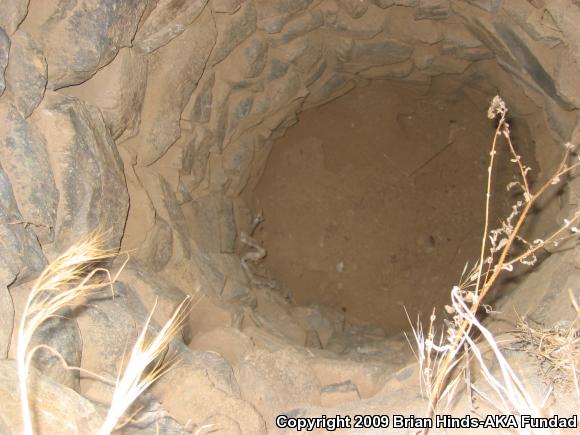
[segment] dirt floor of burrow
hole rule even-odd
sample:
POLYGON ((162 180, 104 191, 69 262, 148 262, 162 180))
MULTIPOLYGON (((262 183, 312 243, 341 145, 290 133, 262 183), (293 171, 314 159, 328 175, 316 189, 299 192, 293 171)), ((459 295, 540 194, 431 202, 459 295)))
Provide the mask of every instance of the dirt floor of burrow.
MULTIPOLYGON (((485 101, 476 101, 457 89, 454 82, 443 78, 429 88, 388 81, 375 81, 323 106, 302 113, 299 122, 274 144, 262 177, 254 193, 254 209, 262 212, 265 219, 254 235, 268 251, 265 265, 270 274, 289 291, 297 304, 324 304, 339 308, 349 316, 381 326, 389 331, 398 332, 409 327, 404 306, 412 318, 448 303, 450 289, 459 279, 466 262, 477 258, 482 234, 484 196, 490 147, 495 125, 486 116, 485 101)), ((505 214, 507 203, 505 187, 515 174, 507 158, 495 174, 494 194, 497 216, 505 214)), ((530 144, 527 128, 513 125, 515 143, 530 144)))

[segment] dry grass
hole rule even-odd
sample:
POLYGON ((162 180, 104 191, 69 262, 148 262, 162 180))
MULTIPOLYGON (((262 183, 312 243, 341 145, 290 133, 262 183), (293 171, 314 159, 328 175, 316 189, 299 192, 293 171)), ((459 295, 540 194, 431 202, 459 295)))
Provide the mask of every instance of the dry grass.
POLYGON ((48 266, 36 281, 26 302, 18 330, 17 351, 17 362, 19 378, 19 384, 24 430, 27 435, 33 434, 33 419, 30 407, 28 391, 28 375, 30 364, 35 352, 39 347, 29 349, 34 333, 46 320, 58 316, 59 311, 66 307, 74 306, 90 294, 112 284, 114 280, 106 269, 98 267, 99 264, 113 257, 115 253, 101 249, 103 238, 94 234, 86 240, 72 247, 48 266))
MULTIPOLYGON (((565 220, 561 226, 543 239, 528 241, 522 237, 521 232, 533 209, 540 199, 551 187, 559 184, 579 166, 580 162, 571 143, 565 144, 562 160, 549 178, 534 191, 527 177, 531 168, 526 166, 512 143, 506 105, 500 97, 494 97, 488 112, 489 119, 496 119, 497 125, 491 146, 484 209, 485 217, 479 259, 469 271, 465 267, 460 282, 451 290, 451 304, 445 307, 449 318, 445 319, 446 328, 435 343, 436 334, 434 330, 435 312, 430 319, 430 324, 426 337, 420 324, 413 330, 418 350, 416 354, 420 365, 422 382, 428 402, 427 416, 432 417, 443 399, 450 402, 458 384, 469 366, 469 360, 477 360, 484 378, 498 397, 487 399, 499 406, 505 414, 522 413, 538 416, 540 411, 533 403, 522 384, 503 356, 494 337, 479 321, 480 310, 490 311, 491 307, 486 304, 486 298, 502 274, 513 271, 518 264, 533 265, 537 262, 536 253, 548 247, 557 246, 564 241, 578 236, 577 224, 580 217, 580 211, 565 220), (519 189, 519 194, 510 214, 500 224, 498 228, 490 229, 491 197, 495 164, 501 141, 507 149, 511 160, 517 168, 518 178, 507 186, 507 190, 519 189), (500 369, 498 378, 491 373, 482 356, 480 348, 483 342, 491 349, 500 369), (481 336, 483 341, 475 342, 474 336, 481 336), (467 361, 464 365, 459 364, 462 357, 467 361)), ((466 384, 471 393, 472 384, 466 379, 466 384)))
MULTIPOLYGON (((152 313, 150 315, 134 345, 127 364, 122 375, 116 385, 111 404, 105 422, 100 431, 101 435, 108 435, 117 428, 119 423, 135 400, 154 382, 170 368, 171 363, 163 357, 171 341, 178 333, 187 317, 191 298, 187 297, 175 311, 173 315, 158 333, 151 339, 147 339, 147 330, 151 321, 152 313)), ((124 425, 127 421, 120 423, 124 425)))
POLYGON ((515 334, 517 341, 526 352, 540 361, 541 376, 548 384, 560 386, 565 389, 574 388, 580 404, 580 383, 578 375, 580 371, 580 307, 570 289, 570 298, 576 311, 576 317, 570 321, 563 321, 551 328, 547 328, 539 326, 532 328, 526 319, 521 318, 517 321, 515 334))
MULTIPOLYGON (((34 433, 34 418, 29 398, 33 392, 28 392, 28 375, 32 359, 36 351, 43 347, 59 357, 66 368, 80 370, 80 368, 69 367, 53 348, 41 344, 30 349, 30 345, 35 331, 47 320, 53 317, 58 317, 64 308, 77 306, 88 297, 102 291, 110 289, 113 296, 113 284, 122 270, 126 262, 121 267, 114 277, 101 265, 116 256, 115 252, 103 249, 105 236, 94 232, 85 240, 73 246, 50 264, 46 268, 35 282, 25 305, 18 331, 17 346, 17 361, 24 433, 30 435, 34 433)), ((164 357, 168 345, 179 331, 188 311, 190 298, 186 298, 170 319, 152 339, 146 335, 151 319, 150 315, 132 350, 123 374, 117 381, 111 406, 100 434, 108 434, 129 421, 129 417, 119 423, 135 399, 158 378, 169 369, 169 364, 164 357)))

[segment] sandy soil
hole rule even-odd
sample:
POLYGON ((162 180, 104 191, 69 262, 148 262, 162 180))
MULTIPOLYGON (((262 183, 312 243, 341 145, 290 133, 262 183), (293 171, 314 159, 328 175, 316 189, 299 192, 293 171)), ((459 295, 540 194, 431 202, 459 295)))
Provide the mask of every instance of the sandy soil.
MULTIPOLYGON (((262 210, 265 220, 254 235, 268 251, 266 266, 275 278, 287 287, 298 304, 322 303, 340 308, 349 315, 397 332, 409 326, 403 307, 414 317, 420 312, 429 314, 433 306, 447 304, 450 289, 458 280, 466 262, 477 257, 481 235, 484 189, 490 141, 493 135, 493 123, 488 120, 482 106, 457 93, 453 98, 433 89, 429 91, 405 84, 387 81, 376 81, 329 104, 303 113, 299 122, 274 144, 266 169, 255 191, 255 210, 262 210)), ((504 192, 512 173, 507 164, 499 169, 495 190, 504 192)), ((438 90, 445 89, 445 83, 439 83, 438 90)))

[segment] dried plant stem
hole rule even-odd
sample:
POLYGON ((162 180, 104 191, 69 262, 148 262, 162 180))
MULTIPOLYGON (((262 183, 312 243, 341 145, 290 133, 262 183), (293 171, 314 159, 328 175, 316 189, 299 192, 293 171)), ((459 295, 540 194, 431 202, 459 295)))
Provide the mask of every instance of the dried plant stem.
MULTIPOLYGON (((528 198, 531 194, 528 180, 527 179, 527 172, 523 165, 521 161, 521 157, 517 153, 511 139, 511 136, 509 135, 505 135, 509 148, 513 158, 512 161, 516 162, 518 166, 520 172, 520 176, 524 184, 524 193, 528 198)), ((496 134, 497 136, 497 131, 496 134)))
POLYGON ((503 263, 503 266, 510 266, 520 262, 527 257, 528 257, 547 245, 554 240, 558 240, 560 243, 567 240, 578 236, 574 234, 563 236, 562 235, 566 230, 570 230, 570 228, 574 222, 577 222, 580 218, 580 212, 576 212, 573 216, 569 223, 565 224, 547 238, 540 243, 530 248, 524 253, 510 260, 503 263))
MULTIPOLYGON (((449 335, 449 343, 434 350, 444 354, 437 368, 429 394, 428 417, 432 417, 440 400, 446 393, 448 385, 454 384, 448 379, 457 363, 457 354, 466 342, 470 349, 476 351, 476 346, 470 336, 471 330, 474 325, 485 337, 489 343, 488 331, 478 322, 476 315, 483 301, 503 270, 510 267, 517 262, 522 262, 548 243, 565 240, 568 237, 558 238, 568 229, 577 230, 573 225, 580 217, 580 212, 576 214, 560 228, 544 240, 529 246, 525 253, 512 259, 507 259, 516 240, 523 240, 519 234, 533 207, 550 186, 557 184, 561 178, 580 166, 580 161, 571 165, 567 165, 572 146, 567 146, 562 161, 552 176, 533 193, 530 189, 527 177, 528 168, 524 166, 511 141, 508 124, 506 119, 507 109, 500 98, 496 96, 490 108, 490 118, 499 115, 499 120, 491 147, 485 204, 484 227, 480 255, 475 274, 471 275, 467 282, 474 281, 473 290, 469 295, 470 306, 466 305, 458 286, 452 291, 453 309, 457 314, 457 319, 453 327, 448 329, 449 335), (498 140, 501 135, 506 138, 512 157, 512 162, 517 163, 521 179, 520 185, 523 191, 524 201, 518 203, 508 221, 508 227, 502 230, 506 236, 501 247, 492 242, 489 256, 486 256, 487 249, 487 239, 490 235, 489 224, 491 203, 492 177, 498 140), (511 219, 518 215, 516 222, 512 225, 511 219), (499 255, 495 260, 493 254, 499 250, 499 255), (489 265, 485 271, 483 265, 487 263, 489 265)), ((521 389, 521 385, 511 370, 502 366, 505 381, 509 388, 509 398, 522 404, 515 409, 529 409, 529 399, 521 389)), ((499 359, 498 349, 494 347, 494 353, 502 365, 503 357, 499 359)), ((491 386, 501 395, 501 390, 495 385, 491 386)), ((427 348, 427 353, 431 352, 433 348, 427 348)))
POLYGON ((490 153, 490 162, 487 170, 488 172, 486 192, 484 228, 481 245, 479 265, 479 269, 477 276, 476 289, 479 289, 481 278, 482 277, 486 248, 486 244, 489 228, 489 221, 491 201, 491 194, 492 178, 497 146, 498 137, 500 137, 501 131, 505 117, 505 113, 500 120, 495 132, 490 153))
POLYGON ((465 302, 457 290, 452 291, 453 305, 456 308, 459 315, 477 329, 481 334, 491 349, 498 363, 503 382, 498 381, 492 374, 486 365, 479 347, 469 335, 465 335, 465 340, 468 344, 468 348, 475 356, 487 381, 498 394, 502 402, 504 411, 509 413, 513 407, 522 414, 531 412, 535 417, 540 415, 538 409, 534 406, 533 401, 520 381, 517 376, 503 356, 495 339, 492 333, 484 327, 474 314, 467 306, 465 302))

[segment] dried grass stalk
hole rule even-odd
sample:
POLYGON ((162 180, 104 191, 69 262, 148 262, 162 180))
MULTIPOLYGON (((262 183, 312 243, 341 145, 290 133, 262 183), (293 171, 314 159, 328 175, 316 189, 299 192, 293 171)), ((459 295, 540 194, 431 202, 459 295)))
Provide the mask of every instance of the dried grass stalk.
POLYGON ((27 435, 33 435, 33 416, 30 408, 28 388, 28 375, 30 364, 36 350, 43 346, 39 346, 29 349, 35 331, 47 320, 58 315, 59 311, 66 307, 73 306, 88 295, 111 285, 116 277, 112 278, 106 269, 99 267, 103 262, 115 256, 114 252, 102 249, 104 236, 93 233, 90 237, 72 247, 46 267, 35 283, 26 302, 18 330, 17 347, 17 362, 24 432, 27 435))
POLYGON ((146 389, 169 369, 172 364, 165 359, 165 352, 171 341, 179 332, 189 313, 191 299, 189 295, 178 307, 172 316, 152 340, 147 338, 147 332, 155 306, 153 309, 134 345, 123 374, 117 382, 110 407, 104 424, 99 433, 103 435, 108 435, 117 428, 128 422, 120 422, 130 407, 135 401, 146 389))

